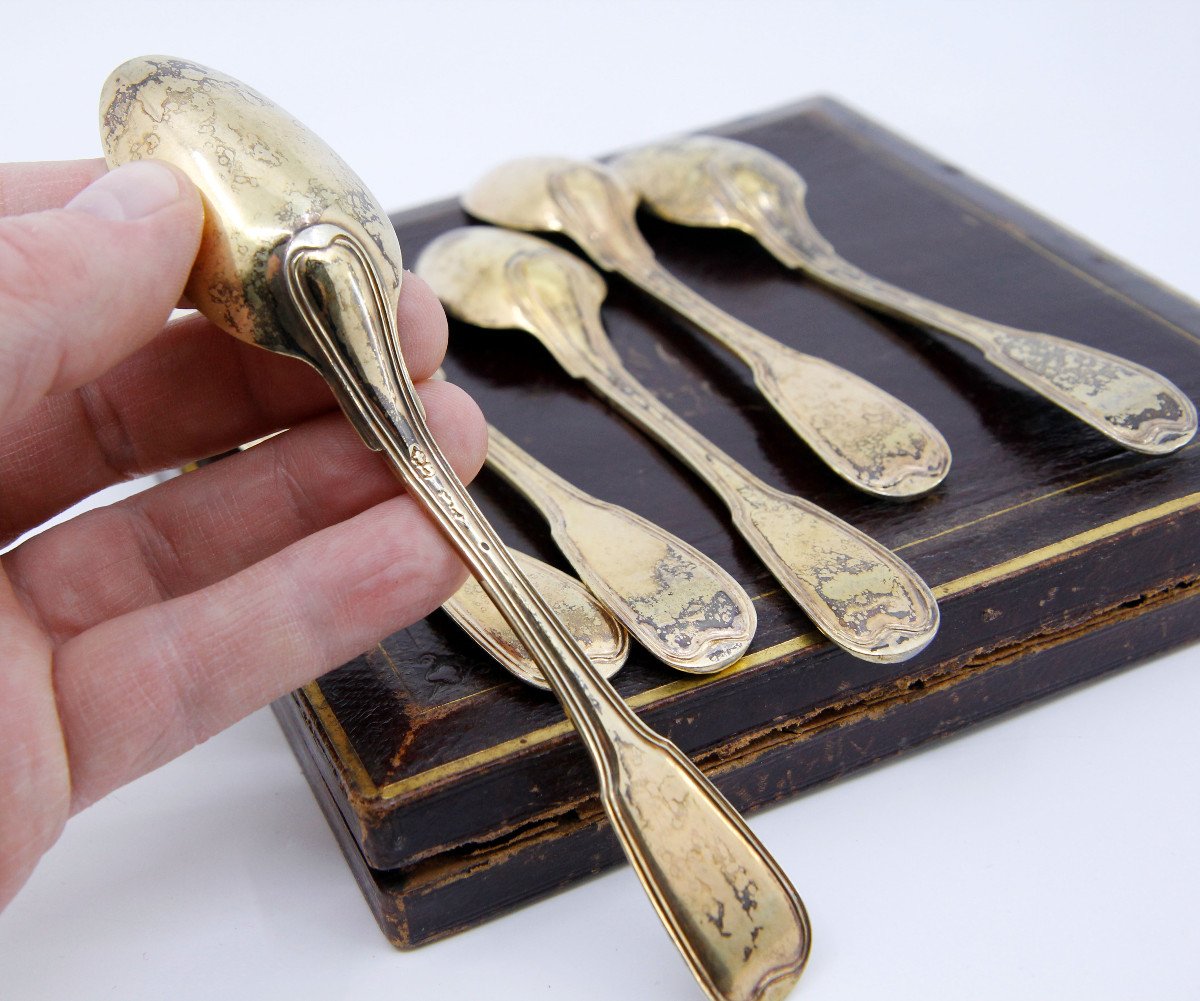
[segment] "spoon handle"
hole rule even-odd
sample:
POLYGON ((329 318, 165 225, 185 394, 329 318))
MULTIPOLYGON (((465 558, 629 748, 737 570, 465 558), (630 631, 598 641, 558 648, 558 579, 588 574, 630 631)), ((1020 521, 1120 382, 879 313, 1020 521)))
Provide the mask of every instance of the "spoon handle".
POLYGON ((787 238, 767 228, 756 232, 767 248, 789 266, 801 269, 842 294, 898 318, 923 325, 961 339, 982 351, 988 362, 1115 441, 1132 450, 1153 454, 1169 453, 1185 445, 1197 431, 1197 409, 1178 387, 1157 372, 1118 356, 1064 338, 998 324, 936 302, 872 276, 842 258, 814 229, 806 217, 789 225, 787 238))
POLYGON ((600 267, 620 274, 738 355, 751 369, 758 388, 770 404, 831 469, 858 488, 880 496, 900 498, 931 490, 947 475, 951 455, 945 439, 924 417, 879 387, 830 362, 796 351, 731 316, 675 278, 660 266, 636 226, 636 197, 613 172, 596 164, 576 164, 554 172, 549 186, 559 212, 568 223, 565 229, 600 267))
POLYGON ((757 620, 753 604, 742 588, 717 564, 680 539, 629 510, 594 497, 555 474, 496 429, 489 426, 488 464, 531 501, 548 520, 554 539, 579 576, 652 655, 675 668, 692 673, 710 673, 721 669, 745 652, 754 634, 757 620))
POLYGON ((558 268, 556 247, 517 253, 505 268, 510 293, 528 324, 567 372, 588 384, 643 430, 689 465, 729 505, 735 526, 784 587, 824 634, 852 655, 872 661, 893 662, 909 658, 929 643, 937 631, 939 615, 935 599, 921 578, 889 549, 812 503, 769 487, 659 401, 624 368, 600 322, 598 302, 588 309, 573 294, 572 283, 545 280, 558 268))
POLYGON ((793 349, 727 314, 653 261, 628 262, 620 273, 738 355, 751 368, 756 385, 771 405, 835 472, 862 490, 884 497, 901 498, 929 491, 944 479, 951 463, 950 447, 937 429, 918 412, 870 382, 829 361, 793 349))
POLYGON ((659 914, 702 986, 714 1001, 781 997, 801 973, 811 940, 806 913, 795 890, 734 809, 675 745, 647 729, 599 674, 527 579, 469 496, 431 436, 399 352, 393 317, 367 252, 344 228, 320 223, 296 234, 281 253, 277 301, 292 306, 295 338, 322 370, 369 445, 384 451, 412 495, 427 508, 532 655, 575 726, 599 774, 601 800, 620 841, 659 914))

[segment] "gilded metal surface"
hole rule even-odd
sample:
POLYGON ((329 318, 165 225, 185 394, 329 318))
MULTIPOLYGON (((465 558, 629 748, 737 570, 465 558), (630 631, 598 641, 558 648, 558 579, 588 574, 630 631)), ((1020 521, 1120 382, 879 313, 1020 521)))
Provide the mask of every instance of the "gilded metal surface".
POLYGON ((997 324, 932 301, 873 277, 843 259, 815 228, 804 205, 805 182, 788 164, 754 146, 728 139, 700 136, 659 144, 624 155, 613 166, 655 213, 680 224, 737 228, 755 237, 786 266, 800 269, 838 291, 869 306, 959 338, 981 350, 989 362, 1127 448, 1153 454, 1169 453, 1185 445, 1197 431, 1197 408, 1175 385, 1151 369, 1103 351, 1058 337, 997 324))
POLYGON ((514 160, 489 173, 464 196, 463 203, 471 215, 510 228, 564 233, 572 238, 601 268, 619 273, 673 309, 730 349, 749 365, 759 389, 775 409, 832 469, 860 489, 887 497, 908 497, 931 489, 943 480, 950 466, 950 450, 941 434, 921 415, 875 385, 827 361, 786 346, 719 309, 661 267, 636 226, 637 195, 602 164, 550 158, 514 160))
POLYGON ((758 621, 752 601, 738 583, 711 559, 659 526, 622 507, 594 497, 551 471, 492 426, 489 430, 488 463, 524 494, 548 520, 554 539, 580 577, 650 653, 678 670, 699 674, 716 672, 736 660, 749 647, 758 621))
POLYGON ((643 725, 603 678, 519 569, 507 549, 474 504, 432 438, 399 351, 394 319, 401 272, 399 247, 381 209, 339 159, 294 119, 233 79, 181 60, 147 57, 122 65, 106 85, 101 113, 106 154, 113 165, 153 154, 186 172, 205 196, 206 223, 195 275, 196 301, 208 317, 248 341, 304 359, 322 372, 368 446, 383 450, 412 495, 426 507, 534 658, 580 734, 599 774, 602 803, 631 862, 668 930, 711 999, 779 998, 797 980, 807 959, 810 937, 804 906, 788 881, 736 812, 683 753, 643 725))
POLYGON ((610 400, 621 412, 692 467, 730 507, 736 528, 822 632, 849 652, 863 659, 890 662, 909 658, 931 642, 940 621, 936 602, 926 585, 896 554, 816 505, 773 488, 749 472, 662 404, 625 369, 602 328, 599 314, 606 287, 601 275, 579 258, 534 236, 478 225, 453 230, 437 238, 423 252, 415 266, 453 314, 480 327, 524 329, 538 337, 564 369, 610 400))
MULTIPOLYGON (((517 550, 511 552, 518 566, 560 619, 591 662, 605 678, 612 678, 625 663, 629 650, 628 633, 612 614, 578 580, 517 550)), ((537 688, 550 691, 550 686, 519 637, 493 604, 475 578, 470 577, 442 607, 476 642, 517 678, 537 688)))

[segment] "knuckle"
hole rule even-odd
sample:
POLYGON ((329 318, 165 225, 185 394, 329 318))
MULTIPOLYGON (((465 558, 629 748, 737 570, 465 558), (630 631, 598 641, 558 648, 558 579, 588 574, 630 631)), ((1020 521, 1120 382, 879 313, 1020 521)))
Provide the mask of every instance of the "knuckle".
POLYGON ((94 382, 81 387, 75 391, 83 426, 91 433, 100 459, 117 479, 145 471, 145 465, 141 462, 137 441, 126 422, 120 400, 110 395, 102 382, 94 382))

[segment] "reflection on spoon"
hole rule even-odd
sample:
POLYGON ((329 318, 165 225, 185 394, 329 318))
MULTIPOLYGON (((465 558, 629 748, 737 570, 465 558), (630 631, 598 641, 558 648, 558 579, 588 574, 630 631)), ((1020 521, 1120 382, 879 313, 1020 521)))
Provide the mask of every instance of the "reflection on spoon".
POLYGON ((614 169, 658 216, 686 225, 732 227, 750 234, 785 265, 801 270, 838 291, 873 308, 959 338, 982 351, 989 362, 1128 449, 1155 454, 1170 453, 1188 443, 1197 431, 1197 408, 1173 383, 1150 369, 1104 351, 1062 338, 997 324, 932 301, 868 275, 841 257, 811 222, 804 204, 806 186, 802 177, 784 161, 750 144, 709 136, 697 136, 638 149, 617 159, 614 169))

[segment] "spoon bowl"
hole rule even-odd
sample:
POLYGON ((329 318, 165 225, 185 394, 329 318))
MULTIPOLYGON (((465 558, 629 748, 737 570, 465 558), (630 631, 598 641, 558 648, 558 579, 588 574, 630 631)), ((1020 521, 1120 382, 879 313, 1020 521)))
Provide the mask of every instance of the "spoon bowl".
POLYGON ((783 181, 784 172, 791 170, 782 161, 763 150, 757 150, 752 169, 747 170, 743 151, 722 140, 707 136, 695 136, 633 150, 618 157, 611 165, 613 170, 654 214, 673 223, 696 227, 738 229, 756 238, 762 227, 751 205, 769 206, 782 204, 786 193, 803 197, 806 187, 803 180, 793 173, 791 185, 783 181))
POLYGON ((273 280, 273 252, 302 230, 319 223, 335 224, 361 236, 381 279, 381 289, 394 313, 401 285, 401 250, 385 211, 345 162, 294 116, 240 81, 197 64, 162 55, 132 59, 111 73, 101 92, 101 139, 109 166, 146 158, 164 159, 186 174, 201 193, 205 209, 201 245, 185 291, 189 300, 210 320, 239 339, 310 360, 281 321, 281 305, 273 280))
POLYGON ((796 235, 784 225, 790 214, 802 210, 808 185, 788 164, 766 151, 737 141, 701 135, 661 143, 624 153, 611 166, 652 213, 677 224, 697 227, 738 229, 754 237, 785 242, 796 235))
MULTIPOLYGON (((586 235, 574 226, 570 210, 564 208, 558 193, 561 189, 561 178, 580 166, 577 161, 559 157, 528 157, 510 161, 492 170, 472 186, 462 197, 462 204, 470 214, 498 225, 520 230, 564 233, 573 237, 586 235)), ((606 196, 619 198, 630 212, 636 212, 637 197, 624 188, 615 188, 606 196)))
POLYGON ((597 270, 575 256, 564 252, 554 256, 551 266, 537 251, 553 245, 493 226, 461 227, 442 234, 422 252, 414 270, 434 288, 442 302, 457 318, 476 326, 493 329, 520 329, 539 337, 542 326, 534 301, 510 293, 517 278, 549 293, 561 288, 565 311, 583 316, 598 312, 607 294, 607 285, 597 270))

